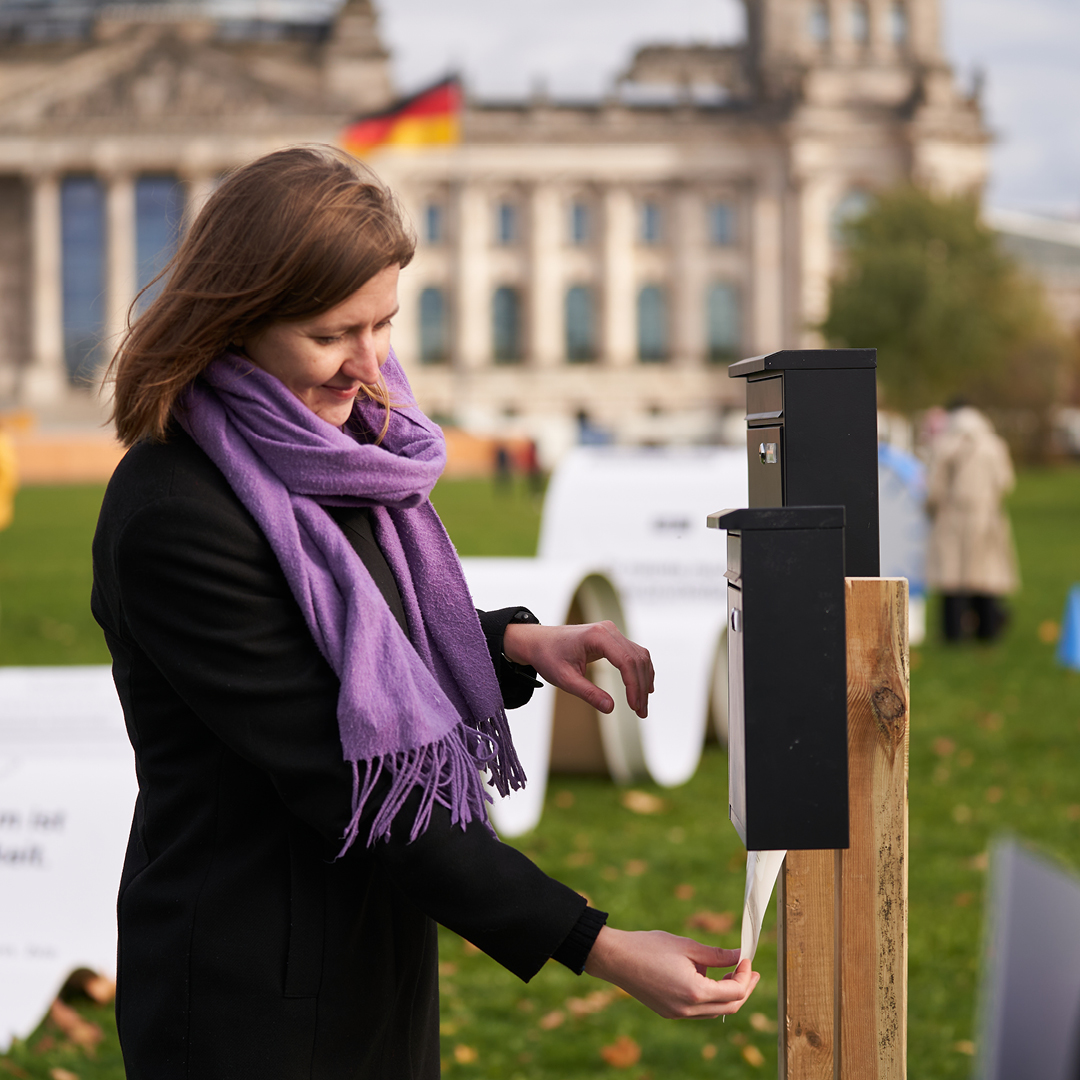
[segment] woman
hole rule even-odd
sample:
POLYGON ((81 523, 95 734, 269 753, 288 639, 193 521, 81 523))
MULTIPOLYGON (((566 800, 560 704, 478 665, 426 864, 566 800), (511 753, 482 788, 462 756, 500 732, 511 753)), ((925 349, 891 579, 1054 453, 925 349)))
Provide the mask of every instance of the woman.
POLYGON ((734 965, 738 954, 660 933, 625 934, 489 831, 479 769, 501 793, 523 784, 503 710, 528 701, 536 673, 610 712, 613 701, 585 678, 586 663, 605 656, 621 670, 630 705, 644 716, 653 677, 648 655, 609 625, 541 628, 525 609, 475 613, 455 554, 427 497, 445 462, 441 433, 417 408, 389 343, 398 275, 414 248, 391 196, 353 161, 327 148, 296 148, 266 156, 227 177, 191 226, 161 293, 129 333, 114 362, 117 429, 130 450, 108 486, 95 541, 93 611, 105 630, 136 759, 140 789, 119 897, 118 1023, 129 1080, 433 1078, 439 1075, 436 921, 457 931, 526 981, 550 958, 613 981, 665 1016, 716 1016, 737 1010, 758 981, 747 963, 719 982, 705 977, 707 967, 734 965))

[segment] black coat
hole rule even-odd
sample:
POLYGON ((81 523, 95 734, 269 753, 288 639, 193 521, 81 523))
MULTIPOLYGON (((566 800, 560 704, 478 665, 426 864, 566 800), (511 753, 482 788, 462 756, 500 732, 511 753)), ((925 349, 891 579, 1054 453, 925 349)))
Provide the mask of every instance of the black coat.
MULTIPOLYGON (((406 806, 390 841, 366 847, 367 825, 347 855, 335 861, 351 811, 352 770, 342 757, 336 718, 337 678, 318 652, 266 538, 213 464, 188 436, 177 432, 164 444, 139 444, 123 459, 108 486, 94 543, 93 613, 105 631, 136 762, 139 792, 119 895, 118 1022, 128 1080, 398 1080, 439 1077, 436 921, 460 933, 526 981, 589 921, 584 900, 475 822, 463 831, 437 806, 429 829, 412 845, 404 838, 412 819, 406 806)), ((397 585, 373 543, 365 515, 334 514, 391 602, 397 585)), ((528 686, 500 660, 499 644, 512 610, 482 616, 508 705, 527 701, 528 686)))

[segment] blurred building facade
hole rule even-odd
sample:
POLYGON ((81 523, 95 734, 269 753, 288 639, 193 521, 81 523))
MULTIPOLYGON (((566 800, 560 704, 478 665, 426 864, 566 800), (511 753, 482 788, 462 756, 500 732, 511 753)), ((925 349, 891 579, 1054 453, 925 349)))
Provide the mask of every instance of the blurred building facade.
MULTIPOLYGON (((435 415, 480 431, 537 436, 550 457, 579 431, 634 441, 714 441, 725 410, 740 406, 742 386, 726 379, 726 362, 744 355, 817 343, 813 326, 824 314, 830 275, 842 257, 835 226, 874 190, 910 178, 944 191, 979 189, 985 180, 987 135, 977 101, 959 91, 941 45, 938 0, 746 0, 748 39, 738 46, 645 46, 603 100, 567 104, 538 93, 525 102, 467 101, 460 144, 417 152, 383 151, 371 163, 399 194, 418 230, 418 255, 402 282, 395 343, 423 406, 435 415)), ((348 0, 329 23, 309 24, 236 17, 244 8, 161 2, 107 6, 98 0, 17 1, 0 8, 0 399, 47 410, 84 392, 72 386, 97 370, 121 331, 130 299, 163 265, 184 225, 224 171, 274 147, 300 142, 334 142, 347 122, 394 100, 389 61, 370 0, 348 0)))

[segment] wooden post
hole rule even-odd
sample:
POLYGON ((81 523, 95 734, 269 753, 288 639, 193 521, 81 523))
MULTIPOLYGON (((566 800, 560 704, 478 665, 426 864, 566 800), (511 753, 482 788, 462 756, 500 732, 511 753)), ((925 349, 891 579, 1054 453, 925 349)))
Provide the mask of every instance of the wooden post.
POLYGON ((781 873, 778 895, 779 935, 780 1080, 904 1080, 906 1074, 908 813, 907 802, 909 678, 907 631, 907 583, 905 579, 847 578, 846 583, 850 848, 839 852, 790 852, 781 873))

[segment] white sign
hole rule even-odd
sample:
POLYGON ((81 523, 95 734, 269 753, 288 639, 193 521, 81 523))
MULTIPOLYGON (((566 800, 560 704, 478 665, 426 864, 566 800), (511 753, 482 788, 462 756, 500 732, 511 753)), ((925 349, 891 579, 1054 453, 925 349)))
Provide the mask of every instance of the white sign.
POLYGON ((84 966, 113 978, 116 966, 116 898, 137 789, 132 755, 109 667, 0 668, 0 1049, 6 1048, 13 1036, 25 1037, 36 1027, 71 970, 84 966))

